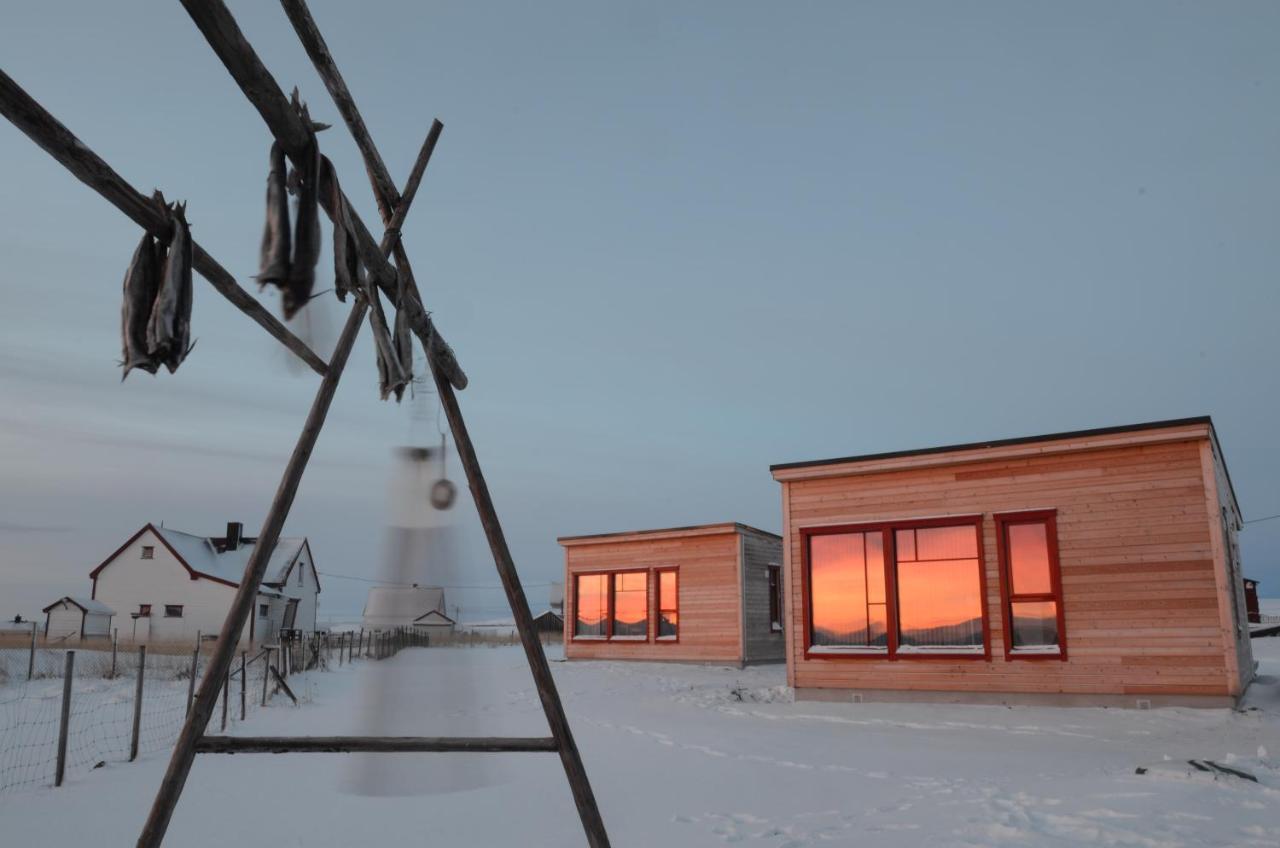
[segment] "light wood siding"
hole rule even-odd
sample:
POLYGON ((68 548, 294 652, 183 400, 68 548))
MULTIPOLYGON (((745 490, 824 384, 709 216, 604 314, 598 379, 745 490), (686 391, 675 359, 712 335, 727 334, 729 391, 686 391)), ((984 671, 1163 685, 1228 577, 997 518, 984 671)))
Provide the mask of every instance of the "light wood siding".
POLYGON ((1201 448, 1210 436, 1207 426, 1176 441, 1129 437, 1126 444, 1091 450, 1089 442, 1027 445, 1000 459, 939 462, 938 456, 898 470, 797 479, 802 472, 788 471, 783 494, 787 556, 789 677, 795 687, 973 692, 1232 696, 1228 656, 1237 649, 1221 618, 1214 540, 1220 517, 1210 516, 1201 448), (806 659, 801 574, 800 528, 813 526, 982 513, 985 590, 992 660, 907 659, 806 659), (1002 606, 994 512, 1056 508, 1068 660, 1005 660, 1002 606))
POLYGON ((568 659, 629 659, 740 663, 739 534, 732 529, 713 535, 696 535, 671 538, 636 537, 623 541, 566 546, 566 581, 565 654, 568 659), (574 575, 583 572, 618 571, 649 569, 649 638, 645 641, 601 641, 572 639, 577 600, 574 575), (678 642, 655 641, 656 613, 656 578, 652 569, 678 566, 679 634, 678 642))
POLYGON ((740 533, 742 549, 744 592, 743 596, 744 622, 743 633, 745 662, 781 661, 785 659, 785 641, 782 631, 771 631, 768 567, 772 565, 782 566, 782 539, 773 535, 747 530, 740 533))

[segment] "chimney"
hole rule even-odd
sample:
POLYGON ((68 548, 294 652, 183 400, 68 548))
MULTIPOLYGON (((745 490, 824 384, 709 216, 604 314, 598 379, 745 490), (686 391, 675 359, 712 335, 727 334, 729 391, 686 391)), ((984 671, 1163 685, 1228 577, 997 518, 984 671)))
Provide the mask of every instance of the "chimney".
POLYGON ((234 551, 238 549, 242 539, 243 525, 239 522, 228 522, 226 527, 225 548, 226 551, 234 551))

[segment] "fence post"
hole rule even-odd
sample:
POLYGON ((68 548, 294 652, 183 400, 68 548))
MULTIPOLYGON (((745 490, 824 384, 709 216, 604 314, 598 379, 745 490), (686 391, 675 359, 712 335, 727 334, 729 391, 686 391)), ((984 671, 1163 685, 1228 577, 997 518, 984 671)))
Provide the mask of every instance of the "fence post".
POLYGON ((27 679, 32 680, 34 673, 34 669, 35 653, 37 637, 37 623, 33 621, 31 624, 31 636, 28 669, 27 679))
POLYGON ((117 659, 118 637, 118 628, 113 628, 112 647, 112 660, 110 676, 111 680, 115 678, 117 673, 117 659))
POLYGON ((243 723, 246 717, 247 668, 246 667, 246 651, 241 651, 241 678, 240 701, 241 708, 240 713, 240 718, 243 723))
POLYGON ((264 667, 262 697, 262 705, 264 708, 267 704, 268 692, 268 682, 271 654, 272 650, 269 646, 264 649, 264 667))
POLYGON ((199 654, 199 646, 197 642, 197 646, 193 652, 192 662, 190 672, 186 709, 186 714, 190 713, 193 701, 199 654))
POLYGON ((69 727, 75 650, 67 650, 66 656, 58 742, 55 778, 55 787, 61 787, 64 778, 69 727))
MULTIPOLYGON (((345 640, 346 634, 344 633, 339 635, 338 658, 338 664, 340 668, 343 664, 343 652, 345 645, 345 640)), ((330 651, 330 656, 332 656, 332 651, 330 651)))
POLYGON ((230 678, 230 669, 224 679, 222 698, 221 729, 224 733, 227 727, 228 711, 229 688, 230 678))
POLYGON ((138 753, 142 712, 144 677, 146 654, 146 646, 139 646, 139 660, 135 693, 135 698, 129 760, 131 762, 136 760, 138 753))

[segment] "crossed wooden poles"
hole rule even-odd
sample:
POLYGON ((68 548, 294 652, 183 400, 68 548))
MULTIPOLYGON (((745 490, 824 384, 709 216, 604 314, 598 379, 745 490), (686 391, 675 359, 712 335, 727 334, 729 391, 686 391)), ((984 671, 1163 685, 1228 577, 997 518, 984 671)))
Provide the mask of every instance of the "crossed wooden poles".
MULTIPOLYGON (((610 842, 540 642, 505 537, 454 392, 465 388, 468 380, 424 307, 399 233, 443 127, 434 121, 402 192, 397 189, 304 0, 280 1, 363 156, 385 229, 378 243, 343 195, 322 184, 319 193, 328 216, 349 226, 372 285, 367 295, 356 298, 328 364, 276 319, 198 244, 194 246, 193 268, 237 307, 321 375, 322 380, 261 529, 253 551, 138 842, 140 848, 160 845, 197 753, 304 752, 556 752, 560 756, 590 847, 607 848, 610 842), (400 303, 424 349, 547 719, 551 736, 527 738, 344 737, 217 737, 204 735, 224 678, 298 488, 371 299, 377 298, 375 286, 400 303)), ((0 70, 0 112, 61 164, 154 236, 167 238, 169 224, 158 208, 119 175, 0 70)), ((301 164, 312 135, 250 45, 222 0, 179 0, 294 164, 301 164)))

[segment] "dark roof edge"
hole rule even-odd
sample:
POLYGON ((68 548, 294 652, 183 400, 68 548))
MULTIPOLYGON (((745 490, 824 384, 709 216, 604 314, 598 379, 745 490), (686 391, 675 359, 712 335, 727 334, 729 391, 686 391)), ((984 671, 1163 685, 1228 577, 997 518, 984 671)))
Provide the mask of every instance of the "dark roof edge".
POLYGON ((1208 424, 1213 431, 1212 418, 1206 415, 1177 419, 1173 419, 1135 424, 1004 439, 880 453, 819 460, 801 461, 770 465, 770 471, 878 460, 961 451, 993 448, 1047 441, 1064 440, 1074 438, 1109 435, 1153 429, 1171 428, 1196 424, 1208 424))
POLYGON ((650 529, 621 531, 557 537, 559 543, 625 536, 654 535, 701 530, 723 527, 725 533, 748 531, 780 539, 781 535, 738 522, 714 522, 704 524, 650 529))

